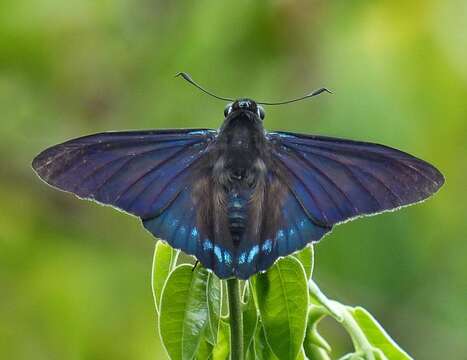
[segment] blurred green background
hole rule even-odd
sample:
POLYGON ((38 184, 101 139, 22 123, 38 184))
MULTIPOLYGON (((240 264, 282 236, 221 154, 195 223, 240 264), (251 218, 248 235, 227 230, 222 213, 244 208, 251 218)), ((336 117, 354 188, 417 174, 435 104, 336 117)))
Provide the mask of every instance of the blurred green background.
MULTIPOLYGON (((172 76, 179 71, 186 71, 203 84, 225 96, 248 96, 259 99, 278 100, 299 95, 325 85, 336 93, 291 105, 267 108, 266 128, 321 134, 379 142, 405 150, 433 163, 446 175, 447 183, 435 197, 420 205, 338 226, 317 248, 315 278, 327 295, 349 304, 361 304, 371 311, 405 350, 418 359, 467 359, 467 263, 466 258, 467 214, 467 2, 463 0, 393 1, 221 1, 80 0, 69 2, 54 0, 0 0, 0 359, 163 359, 165 355, 158 339, 150 285, 150 274, 154 241, 136 219, 50 189, 34 176, 29 162, 42 149, 72 137, 107 130, 185 127, 218 127, 222 120, 224 104, 205 96, 172 76)), ((335 345, 335 357, 350 348, 346 334, 329 321, 324 329, 335 345)))

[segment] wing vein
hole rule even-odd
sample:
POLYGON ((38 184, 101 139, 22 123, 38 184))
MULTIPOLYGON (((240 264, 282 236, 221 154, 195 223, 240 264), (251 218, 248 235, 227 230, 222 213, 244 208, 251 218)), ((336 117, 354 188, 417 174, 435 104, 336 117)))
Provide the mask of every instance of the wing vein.
MULTIPOLYGON (((192 166, 199 160, 200 156, 198 153, 198 157, 186 166, 179 171, 174 174, 175 175, 171 177, 157 194, 151 202, 151 207, 156 200, 164 191, 174 179, 175 179, 182 173, 188 169, 192 166)), ((128 207, 131 209, 132 206, 135 202, 159 177, 157 177, 154 179, 146 186, 144 188, 131 202, 128 207)), ((180 189, 175 196, 179 196, 177 195, 184 189, 180 189)))
MULTIPOLYGON (((354 163, 352 163, 351 166, 374 179, 390 192, 394 198, 396 198, 399 203, 400 204, 396 204, 396 206, 400 205, 403 202, 399 196, 382 180, 378 177, 372 173, 365 170, 361 167, 357 165, 354 163)), ((323 155, 325 154, 319 154, 322 156, 328 159, 334 160, 335 161, 339 163, 350 171, 352 172, 352 170, 349 165, 339 161, 329 156, 323 155)))
MULTIPOLYGON (((163 162, 154 167, 141 176, 140 179, 145 176, 154 171, 160 168, 161 165, 163 165, 172 159, 176 157, 187 150, 188 150, 192 147, 187 147, 189 148, 184 148, 174 154, 163 162)), ((142 195, 154 182, 160 178, 160 176, 157 176, 148 183, 134 198, 128 205, 129 210, 133 205, 142 195)), ((199 159, 199 154, 198 158, 187 166, 181 169, 180 171, 176 172, 174 176, 170 178, 161 190, 157 195, 156 199, 165 189, 179 174, 187 169, 199 159)), ((120 195, 117 197, 120 198, 120 195)))
MULTIPOLYGON (((186 144, 178 151, 171 155, 149 170, 141 175, 133 181, 116 196, 115 201, 117 201, 124 195, 136 184, 140 181, 146 176, 153 172, 155 170, 159 169, 171 160, 177 157, 184 152, 192 147, 194 145, 199 143, 197 142, 193 142, 187 146, 186 144)), ((143 192, 145 191, 147 187, 143 187, 145 188, 141 191, 143 192)), ((176 146, 172 147, 169 148, 171 148, 178 147, 176 146)))
MULTIPOLYGON (((306 191, 310 196, 313 200, 315 204, 317 209, 326 222, 328 224, 328 220, 326 215, 322 209, 317 202, 315 197, 305 185, 305 184, 287 165, 278 155, 277 158, 282 164, 304 187, 306 191)), ((290 190, 293 192, 289 185, 288 185, 290 190)))
MULTIPOLYGON (((359 184, 362 189, 368 193, 377 204, 380 208, 381 207, 381 203, 369 188, 367 188, 355 174, 349 166, 348 166, 344 163, 332 157, 324 155, 320 153, 316 153, 311 148, 310 150, 306 152, 327 160, 330 160, 342 166, 347 173, 359 184)), ((383 182, 383 186, 388 190, 391 195, 395 196, 389 188, 383 182)))
MULTIPOLYGON (((335 155, 335 151, 334 153, 333 150, 326 147, 316 146, 308 144, 301 144, 293 143, 300 146, 303 145, 310 149, 309 152, 311 153, 337 162, 346 168, 352 173, 352 170, 349 165, 336 159, 332 156, 326 155, 322 152, 323 151, 329 154, 335 155), (317 154, 314 150, 322 151, 320 152, 322 153, 317 154)), ((374 174, 365 170, 361 167, 352 162, 352 166, 360 171, 365 174, 373 178, 391 193, 391 194, 398 202, 397 206, 404 203, 400 197, 381 179, 374 174)), ((381 156, 380 158, 388 159, 394 162, 394 158, 386 156, 381 156)), ((376 197, 373 196, 369 190, 367 190, 375 199, 377 201, 376 197)), ((402 163, 400 162, 396 162, 397 164, 402 163)), ((406 167, 408 165, 404 164, 406 167)), ((366 187, 363 188, 367 189, 366 187)))
MULTIPOLYGON (((366 149, 365 154, 371 154, 373 158, 380 159, 387 159, 401 165, 407 169, 414 171, 423 177, 430 181, 436 185, 439 185, 435 180, 428 176, 419 169, 418 168, 405 163, 409 158, 404 159, 399 155, 405 155, 405 153, 401 152, 398 150, 386 147, 384 147, 395 152, 400 152, 400 154, 394 154, 399 156, 398 157, 385 154, 378 152, 372 152, 366 149)), ((303 142, 299 142, 289 141, 295 145, 304 146, 310 148, 317 148, 329 152, 335 153, 337 149, 332 149, 332 147, 326 146, 326 142, 323 141, 324 145, 316 144, 310 144, 303 142)), ((341 148, 337 150, 341 153, 346 153, 352 156, 366 159, 360 153, 347 149, 343 149, 341 148)), ((412 161, 426 165, 431 166, 423 161, 412 156, 408 154, 405 156, 409 157, 412 161)), ((383 145, 369 144, 375 146, 381 146, 383 145)), ((319 139, 313 139, 313 141, 319 141, 319 139)))
MULTIPOLYGON (((46 152, 52 150, 56 150, 60 147, 64 147, 64 150, 58 153, 52 158, 47 159, 47 161, 40 165, 36 167, 36 170, 39 171, 44 167, 48 165, 53 162, 58 160, 64 156, 79 151, 88 151, 91 149, 106 146, 105 150, 111 150, 110 144, 114 146, 114 148, 117 144, 119 148, 123 148, 133 146, 147 145, 148 144, 154 143, 154 145, 169 142, 173 142, 186 141, 187 139, 180 138, 176 139, 129 139, 126 141, 121 142, 121 139, 115 139, 105 142, 79 143, 79 138, 55 146, 51 148, 44 151, 40 156, 46 152)), ((204 140, 201 138, 197 138, 195 139, 204 140)), ((99 133, 94 136, 100 135, 99 133)))
MULTIPOLYGON (((316 171, 318 172, 332 184, 346 199, 355 212, 358 213, 359 211, 352 202, 348 195, 323 171, 300 153, 298 150, 286 144, 284 144, 285 146, 293 151, 306 163, 316 171)), ((368 191, 364 186, 364 190, 368 191)), ((375 199, 378 204, 379 206, 379 202, 375 199)))
MULTIPOLYGON (((84 182, 109 165, 115 162, 123 159, 128 156, 128 160, 123 163, 114 173, 114 174, 118 172, 125 166, 135 159, 138 159, 139 156, 146 155, 150 153, 155 153, 161 150, 171 149, 180 146, 178 145, 168 147, 160 148, 149 150, 141 153, 135 154, 127 154, 116 158, 109 161, 93 170, 93 171, 81 180, 80 183, 75 186, 74 190, 76 190, 78 186, 82 185, 84 182)), ((73 167, 66 171, 72 171, 75 167, 74 165, 73 167)), ((104 185, 106 184, 108 179, 105 180, 104 185)), ((101 188, 99 186, 98 190, 101 188)))

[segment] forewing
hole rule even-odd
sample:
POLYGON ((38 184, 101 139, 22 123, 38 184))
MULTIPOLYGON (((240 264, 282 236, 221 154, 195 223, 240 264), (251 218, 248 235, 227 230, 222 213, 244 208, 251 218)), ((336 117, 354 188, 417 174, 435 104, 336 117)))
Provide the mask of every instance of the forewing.
POLYGON ((101 203, 110 205, 145 219, 157 216, 176 198, 189 182, 192 168, 203 155, 208 145, 215 137, 215 131, 203 129, 186 129, 182 130, 112 132, 97 134, 74 139, 45 150, 34 159, 33 168, 42 179, 52 186, 75 194, 82 198, 95 200, 101 203))
POLYGON ((313 221, 324 226, 329 226, 362 215, 369 215, 422 201, 437 191, 445 181, 442 174, 434 167, 426 162, 406 153, 386 146, 370 143, 326 137, 277 132, 268 134, 272 147, 273 158, 284 170, 289 188, 313 221))

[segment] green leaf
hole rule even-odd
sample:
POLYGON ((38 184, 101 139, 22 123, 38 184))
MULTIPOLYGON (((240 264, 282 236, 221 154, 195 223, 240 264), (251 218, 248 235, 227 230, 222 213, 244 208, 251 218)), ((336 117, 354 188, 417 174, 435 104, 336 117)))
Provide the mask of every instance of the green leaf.
POLYGON ((199 360, 206 360, 211 358, 213 349, 213 345, 209 343, 207 339, 203 338, 200 342, 196 355, 196 359, 199 360))
MULTIPOLYGON (((412 359, 405 351, 400 348, 368 311, 360 307, 350 308, 352 307, 346 307, 348 309, 359 326, 370 344, 375 348, 381 350, 385 357, 392 360, 410 360, 412 359)), ((374 355, 381 358, 381 354, 374 355)))
POLYGON ((331 352, 331 347, 323 337, 318 333, 317 327, 321 319, 327 315, 326 310, 321 306, 317 306, 311 305, 309 309, 307 329, 303 346, 306 354, 308 358, 313 359, 319 360, 330 359, 329 353, 331 352))
POLYGON ((159 327, 162 341, 169 355, 172 360, 184 359, 192 359, 196 352, 208 322, 208 310, 206 292, 209 273, 206 269, 199 265, 194 271, 192 265, 184 264, 175 268, 170 274, 163 289, 160 307, 159 327))
POLYGON ((309 244, 302 250, 294 254, 293 256, 298 259, 304 268, 305 270, 306 278, 309 279, 312 277, 313 268, 314 266, 314 249, 312 244, 309 244))
POLYGON ((212 360, 229 360, 230 350, 230 325, 226 322, 221 320, 220 322, 219 331, 216 344, 214 347, 212 355, 212 360))
POLYGON ((305 334, 309 299, 306 276, 303 267, 295 257, 290 256, 280 260, 265 273, 258 274, 256 278, 256 290, 259 310, 267 341, 275 355, 282 360, 283 359, 295 360, 302 346, 305 334))
POLYGON ((255 359, 260 360, 277 360, 279 359, 275 356, 266 340, 263 327, 259 321, 256 331, 254 341, 254 345, 255 359))
POLYGON ((208 325, 206 333, 206 337, 209 342, 213 345, 215 345, 217 341, 217 337, 219 329, 219 325, 221 313, 222 299, 222 284, 219 278, 210 272, 208 276, 208 282, 207 286, 206 291, 208 310, 208 325))
POLYGON ((248 282, 245 286, 245 292, 243 308, 244 344, 245 353, 247 353, 249 349, 252 345, 258 321, 258 315, 257 310, 252 293, 251 292, 251 287, 248 282))
MULTIPOLYGON (((308 359, 303 349, 304 348, 302 348, 299 353, 296 359, 297 360, 308 360, 308 359)), ((314 358, 310 360, 315 360, 314 358)))
POLYGON ((164 286, 168 276, 170 272, 175 266, 178 255, 178 251, 174 250, 174 249, 164 242, 159 240, 156 244, 154 253, 152 269, 152 289, 156 310, 159 313, 162 290, 164 286))

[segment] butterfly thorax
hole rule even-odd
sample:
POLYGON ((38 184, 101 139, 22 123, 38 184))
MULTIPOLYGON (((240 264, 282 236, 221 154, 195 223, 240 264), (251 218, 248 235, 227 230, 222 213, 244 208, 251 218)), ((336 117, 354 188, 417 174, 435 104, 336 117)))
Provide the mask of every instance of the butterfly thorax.
POLYGON ((244 236, 249 224, 255 217, 256 209, 262 202, 262 197, 266 176, 266 167, 263 160, 264 144, 264 131, 260 120, 256 118, 251 114, 244 112, 240 112, 227 118, 220 132, 216 142, 216 149, 210 178, 213 182, 210 194, 214 199, 211 207, 214 214, 214 223, 210 225, 215 238, 220 237, 222 232, 224 237, 227 230, 230 234, 230 244, 234 252, 244 236))

